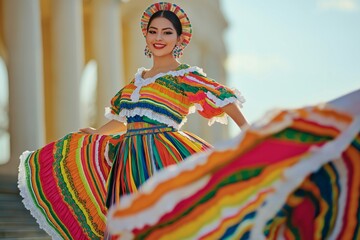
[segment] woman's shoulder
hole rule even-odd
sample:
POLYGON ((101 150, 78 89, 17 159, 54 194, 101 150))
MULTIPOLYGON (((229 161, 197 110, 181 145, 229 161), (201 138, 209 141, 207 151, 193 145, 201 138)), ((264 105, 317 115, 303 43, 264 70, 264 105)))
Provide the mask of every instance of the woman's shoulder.
POLYGON ((178 70, 179 75, 184 76, 182 75, 193 74, 202 76, 206 76, 206 75, 203 70, 203 69, 197 66, 191 66, 188 64, 184 63, 179 65, 178 70))
POLYGON ((135 74, 134 79, 135 82, 140 81, 150 81, 150 82, 154 81, 154 80, 164 76, 181 77, 189 74, 193 74, 201 76, 206 76, 206 75, 203 70, 203 69, 197 66, 192 66, 188 64, 184 63, 182 63, 174 70, 170 70, 170 71, 157 74, 154 76, 146 78, 144 78, 145 73, 149 70, 144 67, 140 67, 135 74))

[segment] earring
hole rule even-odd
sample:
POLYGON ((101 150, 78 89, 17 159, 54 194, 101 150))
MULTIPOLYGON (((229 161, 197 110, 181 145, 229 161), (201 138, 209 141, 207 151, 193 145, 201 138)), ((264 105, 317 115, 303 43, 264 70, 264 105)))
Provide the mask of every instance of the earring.
POLYGON ((180 46, 176 45, 173 50, 172 54, 174 57, 175 58, 180 58, 182 56, 183 52, 183 50, 180 46))
POLYGON ((145 56, 149 58, 153 57, 152 56, 152 53, 148 47, 149 46, 146 46, 144 52, 145 56))

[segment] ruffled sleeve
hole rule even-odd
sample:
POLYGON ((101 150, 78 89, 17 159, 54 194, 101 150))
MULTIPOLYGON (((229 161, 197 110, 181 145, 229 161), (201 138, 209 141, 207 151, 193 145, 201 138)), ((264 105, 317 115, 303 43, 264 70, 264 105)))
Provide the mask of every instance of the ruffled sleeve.
POLYGON ((208 119, 209 119, 209 125, 211 125, 215 122, 219 122, 227 125, 227 115, 221 108, 231 103, 236 103, 241 107, 245 100, 239 91, 235 89, 231 89, 226 86, 221 84, 210 78, 206 77, 206 74, 198 71, 188 73, 184 76, 186 93, 189 99, 192 104, 192 108, 190 109, 190 113, 198 110, 199 114, 208 119))
POLYGON ((122 93, 124 88, 123 88, 111 99, 111 103, 110 107, 106 107, 105 110, 105 117, 111 120, 117 120, 122 122, 126 122, 126 121, 125 117, 120 116, 120 104, 122 93))

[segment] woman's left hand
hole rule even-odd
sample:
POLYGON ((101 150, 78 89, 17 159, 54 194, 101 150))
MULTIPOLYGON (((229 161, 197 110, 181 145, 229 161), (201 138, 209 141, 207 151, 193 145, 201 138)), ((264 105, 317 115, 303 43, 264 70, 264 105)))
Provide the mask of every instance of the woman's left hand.
POLYGON ((91 134, 96 134, 97 132, 98 131, 94 128, 89 127, 85 128, 79 129, 79 131, 84 133, 91 134))

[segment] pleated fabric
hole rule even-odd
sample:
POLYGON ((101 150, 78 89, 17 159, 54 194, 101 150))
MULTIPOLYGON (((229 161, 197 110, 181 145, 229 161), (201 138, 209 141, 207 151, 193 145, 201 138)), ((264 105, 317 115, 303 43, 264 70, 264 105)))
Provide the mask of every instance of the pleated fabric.
POLYGON ((20 159, 18 185, 25 205, 36 219, 42 229, 43 229, 54 239, 102 239, 106 228, 106 217, 107 209, 105 205, 107 189, 106 184, 110 171, 112 160, 106 156, 107 145, 116 145, 120 136, 110 136, 92 135, 80 133, 71 133, 59 140, 51 143, 36 151, 32 152, 24 152, 20 159))
POLYGON ((143 185, 138 193, 120 199, 120 203, 110 209, 108 216, 108 228, 111 233, 120 235, 124 239, 278 239, 360 239, 360 207, 360 115, 355 116, 327 107, 315 106, 300 109, 277 112, 264 120, 253 125, 237 138, 225 144, 223 148, 194 155, 174 168, 169 168, 160 172, 143 185))
POLYGON ((160 170, 171 165, 177 164, 190 155, 207 149, 212 146, 193 134, 176 130, 166 125, 158 125, 142 122, 129 123, 127 132, 123 135, 106 136, 77 133, 68 134, 63 138, 33 152, 26 152, 22 155, 19 170, 19 189, 26 207, 36 219, 40 226, 54 239, 110 239, 115 238, 106 232, 106 216, 108 207, 118 202, 121 197, 127 194, 136 192, 140 185, 160 170))
POLYGON ((190 133, 176 130, 172 127, 165 125, 158 125, 142 122, 135 122, 127 125, 127 133, 122 136, 118 145, 115 150, 111 151, 115 153, 115 161, 109 179, 109 183, 107 205, 108 207, 119 202, 121 197, 127 194, 136 192, 142 184, 160 170, 169 166, 179 163, 192 154, 208 149, 212 146, 195 135, 190 133))

